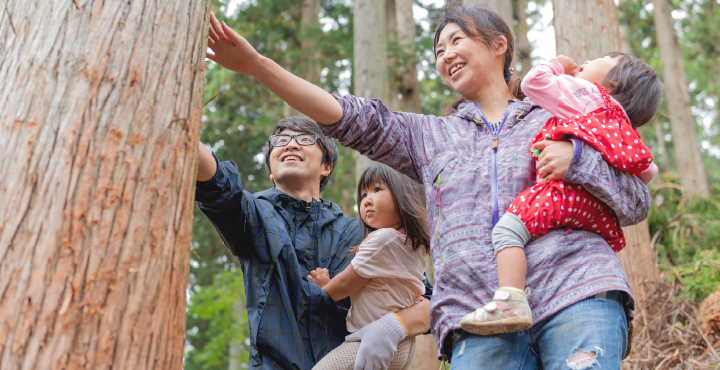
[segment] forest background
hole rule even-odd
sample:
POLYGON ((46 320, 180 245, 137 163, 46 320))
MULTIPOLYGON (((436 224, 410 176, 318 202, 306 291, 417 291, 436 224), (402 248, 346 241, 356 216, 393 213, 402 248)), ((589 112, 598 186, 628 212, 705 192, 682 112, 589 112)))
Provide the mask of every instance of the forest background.
MULTIPOLYGON (((689 196, 682 186, 682 161, 692 149, 674 145, 669 109, 665 100, 656 120, 642 128, 643 139, 653 152, 662 173, 649 185, 653 204, 648 220, 652 249, 665 279, 679 286, 681 297, 696 303, 711 294, 720 283, 720 121, 718 114, 720 87, 720 0, 669 0, 672 19, 667 27, 677 35, 682 55, 682 64, 696 138, 690 145, 699 150, 708 190, 689 196)), ((354 3, 350 0, 213 0, 212 9, 215 14, 249 40, 261 53, 300 75, 318 74, 315 81, 327 91, 343 94, 356 92, 354 74, 357 62, 354 58, 354 3), (309 5, 317 17, 306 18, 309 5)), ((249 345, 247 319, 244 307, 243 277, 237 260, 223 244, 214 228, 196 207, 195 213, 188 298, 185 369, 238 369, 247 367, 249 345)), ((201 141, 215 152, 220 160, 237 162, 246 190, 253 192, 272 187, 263 167, 262 149, 274 124, 292 112, 280 99, 251 78, 234 73, 207 62, 205 100, 201 141)), ((437 115, 457 95, 445 86, 436 71, 432 49, 432 38, 437 16, 444 5, 442 1, 416 0, 412 5, 415 30, 413 44, 409 50, 395 31, 388 31, 386 92, 395 107, 437 115)), ((512 0, 510 12, 518 44, 516 74, 521 75, 544 58, 555 56, 551 1, 512 0)), ((628 50, 663 74, 653 11, 658 0, 620 0, 617 4, 620 25, 628 50)), ((356 153, 340 147, 340 160, 322 197, 339 204, 347 215, 358 216, 354 207, 356 153)), ((400 5, 401 0, 387 0, 400 5)))

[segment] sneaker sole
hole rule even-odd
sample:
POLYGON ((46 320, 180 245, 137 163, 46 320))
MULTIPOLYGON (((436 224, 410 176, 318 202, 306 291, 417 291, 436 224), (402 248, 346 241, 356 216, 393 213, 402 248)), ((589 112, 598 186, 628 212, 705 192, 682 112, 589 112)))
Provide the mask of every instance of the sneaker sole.
POLYGON ((505 333, 511 333, 523 330, 527 330, 532 327, 533 323, 531 318, 515 317, 517 318, 511 318, 490 322, 484 322, 480 323, 462 319, 460 322, 462 329, 472 334, 485 335, 489 335, 505 333))

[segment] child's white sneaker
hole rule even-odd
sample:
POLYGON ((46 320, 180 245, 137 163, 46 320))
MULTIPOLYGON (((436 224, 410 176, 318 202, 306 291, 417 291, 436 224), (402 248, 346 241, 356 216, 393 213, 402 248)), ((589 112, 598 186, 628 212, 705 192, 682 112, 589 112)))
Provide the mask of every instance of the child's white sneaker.
POLYGON ((496 291, 491 302, 471 313, 463 317, 460 322, 462 328, 466 331, 474 334, 485 335, 489 335, 503 333, 510 333, 531 328, 533 324, 531 311, 527 299, 530 293, 529 287, 524 292, 519 289, 502 287, 496 291))

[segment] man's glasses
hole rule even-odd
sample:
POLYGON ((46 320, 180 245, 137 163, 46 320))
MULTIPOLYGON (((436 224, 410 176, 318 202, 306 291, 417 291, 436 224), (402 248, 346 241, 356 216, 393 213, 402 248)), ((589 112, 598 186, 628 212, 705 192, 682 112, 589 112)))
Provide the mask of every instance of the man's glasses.
POLYGON ((319 134, 312 134, 304 133, 306 134, 290 135, 283 134, 275 135, 271 135, 269 139, 270 145, 278 147, 287 146, 294 138, 298 145, 305 146, 309 146, 315 144, 319 138, 319 134))

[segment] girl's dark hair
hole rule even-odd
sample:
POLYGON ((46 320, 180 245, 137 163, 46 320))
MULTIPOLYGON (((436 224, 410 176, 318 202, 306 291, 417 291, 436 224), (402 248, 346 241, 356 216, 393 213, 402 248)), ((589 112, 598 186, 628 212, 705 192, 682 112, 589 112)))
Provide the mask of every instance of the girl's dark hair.
MULTIPOLYGON (((425 196, 423 186, 414 182, 409 178, 383 164, 376 163, 364 171, 359 180, 357 191, 357 200, 358 212, 363 198, 362 192, 376 182, 385 184, 391 192, 395 201, 403 227, 407 236, 406 243, 410 240, 413 250, 423 247, 428 254, 430 250, 430 239, 425 202, 425 196)), ((376 230, 363 222, 364 237, 376 230)))
MULTIPOLYGON (((321 146, 323 151, 322 164, 329 163, 333 166, 333 171, 339 157, 339 153, 336 145, 333 139, 324 135, 317 123, 308 117, 300 116, 292 116, 283 119, 276 124, 271 135, 276 135, 287 129, 303 133, 308 133, 320 135, 317 143, 321 146)), ((265 165, 266 175, 269 177, 272 171, 270 164, 270 154, 274 148, 268 141, 267 145, 263 148, 263 152, 265 159, 265 165)), ((322 192, 327 184, 332 174, 332 171, 320 181, 320 191, 322 192)))
POLYGON ((630 55, 619 52, 611 52, 605 56, 618 58, 618 63, 611 69, 601 83, 606 89, 611 90, 610 95, 617 100, 624 109, 633 127, 637 129, 650 121, 661 103, 663 91, 663 85, 655 70, 646 63, 630 55))
MULTIPOLYGON (((457 24, 462 31, 471 38, 482 43, 492 50, 496 47, 495 42, 498 37, 503 36, 507 41, 507 49, 505 55, 503 74, 511 94, 516 98, 521 100, 525 98, 520 87, 521 78, 512 79, 511 65, 515 51, 514 39, 510 28, 504 20, 496 13, 490 10, 479 7, 464 6, 458 2, 453 2, 447 5, 440 16, 439 23, 436 29, 434 39, 434 52, 438 43, 440 35, 445 26, 451 23, 457 24)), ((443 110, 445 115, 450 115, 456 112, 459 105, 464 100, 460 97, 443 110)))

